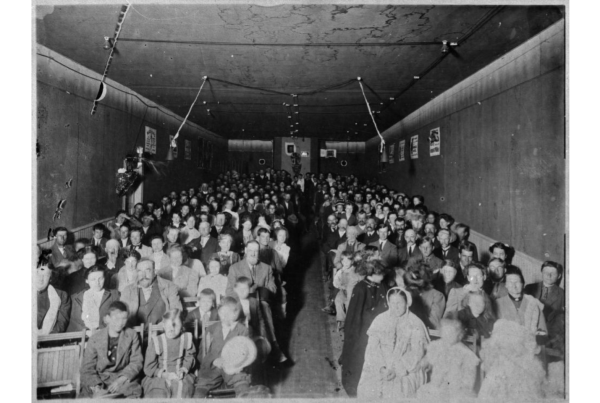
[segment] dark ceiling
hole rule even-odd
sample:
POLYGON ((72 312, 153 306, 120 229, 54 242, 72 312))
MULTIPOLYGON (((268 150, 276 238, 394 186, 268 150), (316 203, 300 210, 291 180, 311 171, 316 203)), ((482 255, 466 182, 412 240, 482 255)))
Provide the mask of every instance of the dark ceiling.
MULTIPOLYGON (((289 136, 293 126, 294 136, 341 140, 364 141, 376 135, 356 77, 360 76, 381 132, 427 102, 562 18, 565 10, 561 7, 483 7, 469 6, 285 5, 270 7, 251 5, 161 5, 144 4, 132 6, 127 15, 117 45, 117 53, 109 71, 109 77, 182 116, 186 114, 205 75, 209 78, 189 119, 219 135, 232 139, 269 139, 279 136, 289 136), (443 40, 459 43, 444 55, 441 50, 443 40), (290 94, 300 94, 295 99, 290 94)), ((104 36, 113 36, 121 5, 44 6, 37 10, 37 42, 101 74, 109 54, 104 48, 104 36)))

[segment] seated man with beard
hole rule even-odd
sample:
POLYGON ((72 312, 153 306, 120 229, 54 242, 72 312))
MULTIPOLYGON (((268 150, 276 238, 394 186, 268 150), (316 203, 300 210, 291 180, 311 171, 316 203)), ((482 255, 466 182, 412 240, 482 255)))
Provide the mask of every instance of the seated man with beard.
POLYGON ((174 309, 182 309, 182 305, 178 293, 177 286, 170 281, 164 279, 157 276, 155 271, 154 262, 146 258, 142 258, 136 265, 137 273, 137 283, 130 284, 123 289, 120 300, 127 304, 129 313, 128 326, 136 326, 142 323, 147 324, 155 324, 160 322, 164 313, 169 310, 174 309))

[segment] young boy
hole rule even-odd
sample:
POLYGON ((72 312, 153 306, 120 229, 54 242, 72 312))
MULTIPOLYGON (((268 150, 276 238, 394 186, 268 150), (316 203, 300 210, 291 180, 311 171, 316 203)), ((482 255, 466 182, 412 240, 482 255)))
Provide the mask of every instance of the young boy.
POLYGON ((341 260, 342 268, 335 273, 333 281, 333 286, 339 290, 335 298, 336 312, 336 317, 338 324, 338 329, 342 329, 345 320, 349 299, 347 292, 348 285, 350 281, 350 277, 354 271, 354 267, 352 266, 354 253, 349 251, 345 251, 341 253, 341 260))
POLYGON ((260 336, 265 336, 266 333, 259 303, 257 299, 249 295, 250 293, 251 280, 249 278, 242 276, 237 279, 234 286, 234 291, 238 298, 241 306, 240 321, 242 323, 248 328, 251 337, 260 336))
POLYGON ((202 357, 202 352, 198 352, 198 360, 201 364, 197 383, 194 395, 195 398, 205 398, 210 390, 217 389, 223 382, 229 387, 234 387, 237 396, 241 393, 249 389, 251 378, 247 368, 236 374, 232 375, 226 374, 222 367, 221 353, 224 346, 227 341, 237 336, 249 336, 248 328, 239 322, 240 310, 240 306, 236 300, 232 297, 226 297, 222 299, 218 312, 221 321, 207 328, 206 343, 209 344, 206 356, 202 357))
POLYGON ((250 288, 252 282, 249 278, 242 276, 237 279, 234 287, 234 291, 238 297, 241 307, 240 321, 248 328, 250 336, 254 340, 260 336, 264 337, 270 343, 272 355, 278 363, 282 363, 288 359, 281 350, 276 339, 275 333, 266 330, 271 328, 265 324, 259 301, 255 298, 249 296, 250 288))
POLYGON ((151 336, 146 353, 144 369, 145 377, 142 382, 145 397, 154 398, 191 398, 194 390, 194 376, 189 373, 194 368, 196 351, 192 338, 192 333, 182 332, 182 311, 176 308, 165 312, 162 322, 165 332, 159 335, 155 334, 151 336))
POLYGON ((81 369, 82 397, 98 397, 104 395, 118 393, 130 398, 139 398, 142 394, 142 388, 136 379, 143 368, 143 358, 138 336, 134 330, 125 327, 128 319, 128 313, 126 305, 120 301, 113 301, 109 307, 107 315, 103 318, 107 326, 98 330, 90 337, 85 351, 83 364, 81 369))
POLYGON ((187 323, 196 320, 198 321, 198 327, 201 328, 203 322, 210 321, 218 321, 218 313, 216 307, 216 294, 211 288, 205 288, 200 291, 199 295, 199 299, 197 303, 197 307, 188 312, 185 322, 187 323))

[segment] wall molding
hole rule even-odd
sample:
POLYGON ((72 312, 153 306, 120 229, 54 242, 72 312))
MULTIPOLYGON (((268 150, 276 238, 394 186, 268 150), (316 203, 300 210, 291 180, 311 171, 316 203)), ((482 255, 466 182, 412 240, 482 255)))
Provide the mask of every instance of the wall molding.
MULTIPOLYGON (((540 269, 543 262, 537 259, 519 251, 515 251, 515 254, 512 260, 512 264, 517 267, 520 268, 527 284, 538 282, 542 280, 542 278, 540 269)), ((488 250, 491 245, 497 241, 475 231, 471 230, 469 240, 474 243, 477 247, 480 262, 486 262, 490 259, 490 254, 488 250)), ((564 287, 564 279, 560 287, 564 287)))
MULTIPOLYGON (((113 217, 100 220, 69 230, 69 232, 73 234, 75 240, 81 238, 91 238, 93 235, 93 226, 97 224, 103 224, 106 226, 114 221, 116 219, 113 217)), ((54 243, 54 239, 49 240, 45 239, 37 240, 37 245, 43 249, 47 249, 51 248, 54 243)))

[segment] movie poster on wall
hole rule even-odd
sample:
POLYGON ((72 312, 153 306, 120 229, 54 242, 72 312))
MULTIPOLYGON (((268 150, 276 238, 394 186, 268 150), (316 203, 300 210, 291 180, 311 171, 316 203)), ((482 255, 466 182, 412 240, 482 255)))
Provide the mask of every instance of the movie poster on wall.
POLYGON ((388 159, 390 164, 393 164, 394 162, 394 158, 395 144, 391 144, 388 149, 389 153, 388 159))
POLYGON ((417 159, 418 157, 418 135, 414 135, 416 136, 412 136, 410 142, 410 151, 411 159, 417 159))
MULTIPOLYGON (((176 146, 172 148, 172 154, 174 159, 176 159, 178 156, 178 147, 176 146)), ((170 144, 169 142, 170 147, 173 143, 173 141, 174 135, 170 135, 169 138, 170 144)), ((175 143, 176 145, 176 140, 175 143)))
POLYGON ((191 141, 186 139, 187 140, 184 140, 185 145, 184 150, 185 159, 187 160, 191 160, 192 159, 191 156, 192 152, 191 150, 192 146, 191 145, 191 141))
POLYGON ((402 141, 399 141, 398 153, 399 153, 398 161, 404 161, 405 159, 404 154, 405 156, 405 140, 400 140, 402 141))
POLYGON ((430 145, 430 156, 436 156, 440 155, 441 146, 440 129, 439 127, 431 130, 430 131, 429 139, 430 145))
POLYGON ((145 129, 145 151, 151 154, 156 154, 156 129, 151 128, 146 126, 145 129))

